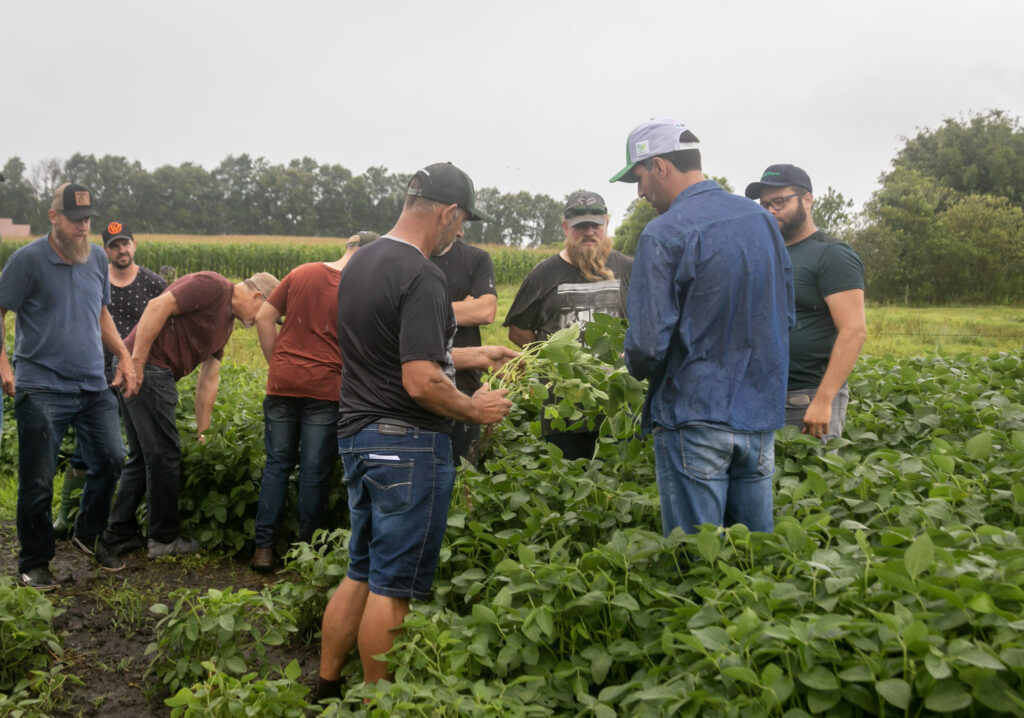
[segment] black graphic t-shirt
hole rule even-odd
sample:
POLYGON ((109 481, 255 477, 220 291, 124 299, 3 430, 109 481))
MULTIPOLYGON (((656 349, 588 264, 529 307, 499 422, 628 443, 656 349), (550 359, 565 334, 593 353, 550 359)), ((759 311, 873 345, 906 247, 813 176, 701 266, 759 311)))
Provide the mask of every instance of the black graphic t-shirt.
POLYGON ((338 437, 351 436, 373 421, 392 419, 428 430, 452 433, 453 421, 422 408, 405 390, 402 383, 402 363, 423 360, 437 362, 446 376, 453 380, 455 372, 451 352, 456 323, 443 272, 424 257, 416 247, 399 239, 386 236, 360 249, 352 258, 342 273, 338 293, 338 339, 343 363, 339 410, 338 437))
MULTIPOLYGON (((149 301, 162 293, 168 283, 159 275, 144 267, 140 266, 135 280, 126 287, 118 287, 111 283, 111 301, 108 308, 117 330, 122 339, 126 337, 137 323, 149 301)), ((108 383, 113 381, 114 373, 112 366, 113 355, 104 348, 105 373, 108 383)))
MULTIPOLYGON (((431 261, 445 273, 448 293, 453 302, 461 301, 469 297, 478 298, 485 295, 496 295, 493 262, 489 254, 484 250, 465 244, 460 240, 456 240, 448 251, 443 255, 431 257, 431 261)), ((456 371, 455 382, 459 390, 472 395, 481 385, 480 378, 482 374, 481 370, 465 369, 456 371)), ((453 347, 476 347, 481 345, 481 332, 479 326, 458 326, 453 343, 453 347)))
POLYGON ((605 264, 615 275, 615 279, 587 282, 578 268, 556 255, 544 260, 531 271, 521 286, 504 321, 504 327, 514 326, 534 332, 538 340, 543 340, 559 330, 575 324, 583 328, 585 323, 592 320, 595 313, 603 313, 622 318, 626 313, 626 300, 632 267, 632 259, 614 250, 609 255, 605 264))

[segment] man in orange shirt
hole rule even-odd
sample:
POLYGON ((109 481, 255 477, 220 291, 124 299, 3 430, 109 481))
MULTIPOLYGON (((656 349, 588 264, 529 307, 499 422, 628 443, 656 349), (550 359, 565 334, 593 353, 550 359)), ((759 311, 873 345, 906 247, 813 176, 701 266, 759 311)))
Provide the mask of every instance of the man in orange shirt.
POLYGON ((269 572, 275 565, 274 545, 276 529, 283 515, 289 478, 297 462, 299 467, 298 494, 299 540, 309 542, 314 530, 322 526, 328 491, 328 479, 337 459, 336 436, 342 363, 337 338, 338 287, 342 270, 359 247, 378 237, 374 232, 362 232, 348 238, 345 255, 333 262, 316 262, 299 265, 284 278, 257 313, 256 324, 261 347, 269 365, 266 395, 264 402, 266 463, 263 473, 255 527, 255 550, 249 566, 257 572, 269 572), (283 315, 284 321, 278 334, 278 321, 283 315))

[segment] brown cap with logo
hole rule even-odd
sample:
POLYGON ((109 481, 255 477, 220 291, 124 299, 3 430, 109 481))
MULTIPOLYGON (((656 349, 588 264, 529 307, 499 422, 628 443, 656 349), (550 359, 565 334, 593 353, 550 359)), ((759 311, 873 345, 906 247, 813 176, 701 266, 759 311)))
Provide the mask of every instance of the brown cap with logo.
POLYGON ((83 219, 97 215, 93 207, 91 193, 87 187, 73 183, 64 183, 57 188, 50 209, 63 213, 69 220, 77 222, 83 219))

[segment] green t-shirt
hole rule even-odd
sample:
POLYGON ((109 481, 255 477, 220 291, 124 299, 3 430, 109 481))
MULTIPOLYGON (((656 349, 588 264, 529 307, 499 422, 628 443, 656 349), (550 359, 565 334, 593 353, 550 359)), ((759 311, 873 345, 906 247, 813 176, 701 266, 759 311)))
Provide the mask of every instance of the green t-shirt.
POLYGON ((860 258, 851 247, 818 230, 805 239, 788 247, 793 268, 795 295, 796 324, 790 333, 790 360, 788 382, 788 390, 817 388, 823 378, 837 333, 825 297, 843 291, 864 288, 864 269, 860 258))

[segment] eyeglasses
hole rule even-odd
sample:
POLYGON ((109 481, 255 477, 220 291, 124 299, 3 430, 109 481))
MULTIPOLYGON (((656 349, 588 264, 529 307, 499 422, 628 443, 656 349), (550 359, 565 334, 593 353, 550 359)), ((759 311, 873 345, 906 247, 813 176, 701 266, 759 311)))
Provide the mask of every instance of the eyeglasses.
POLYGON ((767 201, 761 200, 760 204, 763 208, 778 211, 785 207, 788 202, 791 198, 801 196, 807 193, 804 192, 798 192, 780 197, 777 197, 767 201))

